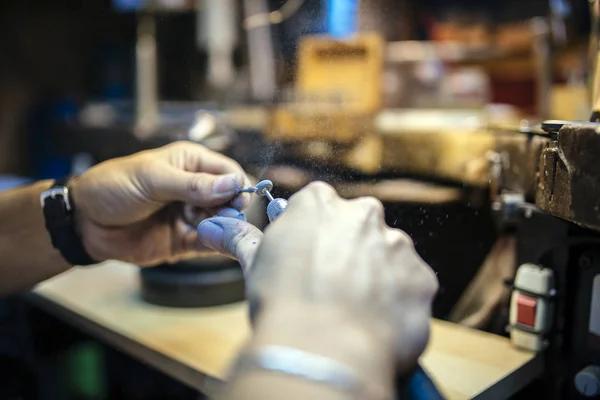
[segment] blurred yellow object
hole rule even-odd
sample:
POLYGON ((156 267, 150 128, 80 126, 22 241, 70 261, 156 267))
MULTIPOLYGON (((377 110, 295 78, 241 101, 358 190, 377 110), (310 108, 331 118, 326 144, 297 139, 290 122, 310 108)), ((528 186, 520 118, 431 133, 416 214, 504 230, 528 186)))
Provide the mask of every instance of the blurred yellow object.
POLYGON ((583 121, 587 121, 589 118, 588 88, 583 85, 554 85, 552 89, 551 104, 551 118, 557 120, 583 121))
POLYGON ((491 131, 484 129, 466 132, 462 129, 424 132, 407 132, 400 134, 384 135, 382 161, 384 170, 406 171, 421 176, 435 176, 471 185, 484 187, 489 184, 489 175, 488 164, 485 160, 488 152, 494 150, 496 143, 495 134, 491 131), (479 165, 476 169, 475 164, 479 165))
POLYGON ((372 116, 381 109, 382 99, 381 88, 383 65, 384 39, 376 34, 369 33, 360 35, 346 41, 339 41, 326 37, 314 36, 303 38, 299 48, 298 69, 294 97, 291 103, 276 106, 272 112, 269 125, 266 132, 266 139, 282 141, 299 141, 309 139, 348 143, 373 133, 372 116))
MULTIPOLYGON (((521 119, 519 114, 512 106, 472 104, 466 107, 459 102, 447 101, 453 107, 437 108, 384 108, 384 72, 386 43, 378 34, 364 33, 346 41, 339 41, 326 37, 305 37, 300 44, 297 74, 292 102, 274 105, 265 120, 264 136, 266 140, 291 144, 286 149, 295 157, 326 165, 343 167, 369 174, 384 172, 397 172, 448 179, 474 186, 486 187, 490 183, 488 154, 496 148, 496 138, 493 129, 495 125, 502 124, 518 127, 521 119)), ((459 75, 444 98, 453 99, 453 93, 463 94, 465 77, 459 75)), ((406 90, 408 96, 416 96, 412 88, 406 90)))
POLYGON ((297 83, 297 90, 302 94, 329 95, 338 96, 344 109, 351 111, 362 113, 378 111, 381 106, 381 87, 384 52, 384 43, 383 38, 376 34, 368 33, 356 37, 348 41, 341 41, 333 40, 327 37, 308 37, 300 44, 297 83))
POLYGON ((353 113, 343 108, 331 109, 316 108, 312 110, 305 110, 295 107, 282 106, 273 110, 269 127, 266 133, 267 139, 272 140, 294 142, 306 140, 317 140, 341 143, 352 143, 364 136, 373 133, 372 115, 353 113))

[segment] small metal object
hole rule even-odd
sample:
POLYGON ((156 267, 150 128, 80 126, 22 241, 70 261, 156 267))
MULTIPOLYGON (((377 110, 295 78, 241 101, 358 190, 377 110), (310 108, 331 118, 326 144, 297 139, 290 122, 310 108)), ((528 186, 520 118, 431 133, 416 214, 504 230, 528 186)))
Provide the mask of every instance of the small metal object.
POLYGON ((600 123, 596 122, 582 121, 575 121, 553 120, 547 120, 542 123, 541 127, 543 131, 550 135, 555 139, 560 129, 565 125, 585 125, 586 127, 590 127, 596 129, 600 128, 600 123))
POLYGON ((274 198, 270 192, 273 188, 273 183, 269 180, 263 180, 253 187, 249 187, 238 191, 240 193, 253 193, 268 199, 269 203, 267 207, 267 214, 270 222, 272 222, 280 216, 284 212, 287 207, 288 202, 284 199, 280 198, 274 198))
POLYGON ((269 201, 273 201, 274 199, 270 192, 273 188, 273 184, 271 181, 267 180, 263 180, 256 185, 256 191, 255 193, 260 196, 266 197, 269 201))
POLYGON ((260 182, 255 186, 242 189, 238 190, 239 193, 253 193, 257 194, 261 196, 265 196, 267 192, 268 192, 273 189, 273 185, 272 181, 268 180, 264 180, 260 182))
POLYGON ((547 133, 553 134, 557 134, 558 132, 562 127, 562 126, 567 125, 573 123, 573 121, 555 120, 547 120, 542 123, 541 128, 547 133))
POLYGON ((271 200, 267 207, 267 215, 271 223, 280 216, 286 209, 288 204, 287 200, 280 198, 271 200))
POLYGON ((71 211, 71 206, 69 198, 69 189, 66 187, 62 187, 58 188, 54 187, 47 190, 42 193, 40 197, 40 200, 42 208, 45 206, 45 202, 47 198, 51 198, 62 197, 67 211, 71 211))

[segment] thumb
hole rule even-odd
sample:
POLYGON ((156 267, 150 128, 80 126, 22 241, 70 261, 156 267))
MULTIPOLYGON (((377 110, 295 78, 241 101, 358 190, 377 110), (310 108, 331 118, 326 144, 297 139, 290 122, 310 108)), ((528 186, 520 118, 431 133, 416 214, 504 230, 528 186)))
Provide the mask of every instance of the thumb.
POLYGON ((246 274, 251 266, 255 255, 264 234, 255 226, 247 222, 236 218, 224 217, 215 217, 206 219, 199 224, 197 231, 200 241, 206 246, 238 260, 246 274))
POLYGON ((245 186, 248 181, 244 174, 240 173, 235 173, 223 175, 215 175, 207 173, 197 173, 180 170, 176 168, 166 168, 159 174, 154 174, 151 185, 151 192, 152 196, 166 202, 185 202, 197 207, 217 207, 225 204, 239 196, 241 201, 236 201, 232 204, 237 208, 241 209, 248 205, 250 199, 248 195, 238 195, 238 190, 245 186))

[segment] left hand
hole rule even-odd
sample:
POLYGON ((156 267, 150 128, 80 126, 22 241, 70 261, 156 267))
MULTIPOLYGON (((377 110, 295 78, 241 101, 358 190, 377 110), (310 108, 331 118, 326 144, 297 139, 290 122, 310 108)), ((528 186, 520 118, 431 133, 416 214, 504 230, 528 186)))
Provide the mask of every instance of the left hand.
POLYGON ((92 258, 98 261, 116 259, 145 266, 174 261, 212 251, 202 245, 197 236, 196 227, 203 219, 215 215, 240 215, 240 211, 249 204, 250 196, 246 194, 238 195, 236 190, 251 184, 243 169, 234 161, 200 145, 187 142, 177 142, 158 149, 145 151, 126 157, 110 160, 93 167, 71 183, 71 191, 76 209, 76 221, 84 246, 92 258))

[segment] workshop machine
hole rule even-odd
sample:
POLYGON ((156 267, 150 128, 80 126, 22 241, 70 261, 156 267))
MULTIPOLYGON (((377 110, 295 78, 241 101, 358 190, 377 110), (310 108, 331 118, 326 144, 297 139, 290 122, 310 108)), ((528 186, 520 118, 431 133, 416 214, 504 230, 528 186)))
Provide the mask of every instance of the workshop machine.
MULTIPOLYGON (((500 232, 517 237, 516 268, 513 279, 505 284, 511 289, 502 307, 498 309, 489 330, 502 334, 505 328, 514 346, 538 352, 544 357, 545 373, 534 389, 545 398, 595 398, 600 396, 600 168, 597 155, 600 151, 600 124, 598 120, 598 70, 593 68, 590 81, 592 111, 590 121, 544 121, 539 128, 527 128, 516 130, 496 142, 495 156, 490 159, 492 176, 491 194, 492 204, 500 232)), ((598 31, 592 31, 590 59, 594 65, 598 55, 598 31)), ((600 2, 591 1, 593 24, 597 29, 600 2)))
MULTIPOLYGON (((545 372, 536 388, 546 398, 594 398, 600 396, 600 242, 600 166, 597 155, 600 151, 600 125, 597 121, 598 79, 597 69, 592 69, 590 82, 592 111, 590 121, 545 121, 540 128, 515 130, 513 137, 498 141, 492 164, 493 180, 491 196, 500 231, 517 237, 516 270, 513 279, 509 282, 510 294, 494 318, 495 325, 489 329, 499 334, 506 329, 514 346, 538 352, 544 357, 545 372)), ((594 65, 598 54, 598 34, 595 30, 592 34, 591 60, 594 65)), ((594 27, 598 22, 598 1, 591 2, 594 27)))
POLYGON ((514 346, 538 352, 545 358, 545 373, 537 389, 542 391, 544 398, 559 398, 596 397, 600 395, 600 379, 598 337, 598 317, 600 269, 598 254, 600 247, 598 200, 597 194, 600 169, 593 154, 600 149, 599 123, 547 121, 542 124, 543 130, 528 130, 517 133, 512 145, 500 144, 497 150, 502 156, 497 159, 497 191, 493 195, 493 207, 501 233, 517 237, 516 269, 513 280, 505 282, 510 290, 505 302, 497 311, 488 329, 501 335, 506 330, 514 346), (516 176, 523 172, 529 175, 529 182, 516 176))

